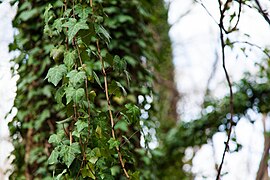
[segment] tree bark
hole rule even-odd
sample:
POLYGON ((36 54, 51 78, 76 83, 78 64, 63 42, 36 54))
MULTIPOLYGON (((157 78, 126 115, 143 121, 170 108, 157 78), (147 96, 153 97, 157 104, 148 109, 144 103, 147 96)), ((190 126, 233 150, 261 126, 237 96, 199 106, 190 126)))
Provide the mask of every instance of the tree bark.
POLYGON ((257 175, 256 180, 269 180, 268 171, 268 161, 270 145, 270 136, 266 134, 266 125, 267 115, 265 114, 263 114, 263 119, 262 117, 264 132, 264 149, 262 157, 260 163, 259 168, 257 172, 257 175))

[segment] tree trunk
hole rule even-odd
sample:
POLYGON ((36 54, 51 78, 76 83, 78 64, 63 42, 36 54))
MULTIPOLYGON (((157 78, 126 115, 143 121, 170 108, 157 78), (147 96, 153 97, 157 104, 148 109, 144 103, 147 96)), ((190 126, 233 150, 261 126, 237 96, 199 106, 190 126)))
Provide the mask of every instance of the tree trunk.
POLYGON ((262 157, 260 163, 259 168, 257 172, 257 175, 256 180, 267 180, 269 179, 268 172, 268 158, 270 146, 270 136, 266 134, 266 125, 267 115, 265 114, 263 114, 263 120, 262 118, 264 130, 264 149, 262 157))

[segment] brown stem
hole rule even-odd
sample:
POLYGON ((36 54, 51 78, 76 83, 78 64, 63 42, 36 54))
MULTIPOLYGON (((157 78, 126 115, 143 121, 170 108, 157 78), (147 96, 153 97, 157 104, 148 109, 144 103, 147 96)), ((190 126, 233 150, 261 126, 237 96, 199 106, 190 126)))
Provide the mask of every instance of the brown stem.
POLYGON ((270 25, 270 20, 267 13, 263 10, 259 1, 260 0, 255 0, 256 5, 257 3, 259 13, 263 16, 267 23, 270 25))
POLYGON ((26 180, 31 180, 33 179, 30 166, 29 163, 30 154, 32 147, 32 145, 33 141, 32 143, 33 133, 33 128, 29 128, 27 131, 26 140, 25 155, 25 160, 26 164, 25 175, 26 180))
MULTIPOLYGON (((106 72, 104 66, 104 62, 100 53, 99 41, 97 39, 96 43, 98 52, 99 60, 101 61, 102 67, 102 71, 104 78, 105 93, 107 102, 107 106, 108 108, 109 114, 111 125, 111 131, 113 139, 117 139, 115 138, 114 123, 113 115, 112 113, 110 100, 108 90, 108 86, 106 72)), ((125 167, 125 165, 122 158, 122 155, 118 146, 116 148, 118 155, 120 163, 125 175, 129 180, 130 178, 125 167)))
MULTIPOLYGON (((91 116, 90 118, 91 113, 90 104, 88 90, 88 82, 86 77, 85 82, 85 93, 87 101, 88 109, 87 107, 88 115, 88 138, 89 136, 90 138, 90 128, 91 116)), ((76 48, 78 55, 81 67, 83 67, 83 62, 81 57, 79 48, 77 43, 76 42, 76 36, 74 39, 74 44, 76 48)), ((89 144, 88 143, 89 138, 87 139, 87 143, 85 144, 89 144)))
POLYGON ((266 123, 267 115, 265 114, 263 114, 263 119, 262 117, 264 132, 264 149, 262 157, 260 163, 259 168, 257 172, 256 180, 267 180, 269 179, 268 174, 268 158, 270 147, 270 136, 266 134, 266 123))
POLYGON ((226 152, 229 150, 229 143, 233 127, 235 123, 233 121, 234 108, 233 105, 233 95, 232 86, 229 75, 228 74, 228 70, 227 72, 225 61, 226 63, 225 54, 225 45, 226 47, 224 40, 223 27, 224 12, 225 12, 224 10, 228 1, 226 3, 224 8, 222 11, 221 5, 221 1, 219 0, 219 9, 221 14, 220 17, 219 27, 220 31, 220 37, 222 53, 222 58, 223 68, 226 78, 227 82, 229 86, 230 96, 230 126, 228 131, 228 135, 227 139, 225 143, 225 147, 223 152, 222 159, 221 163, 218 169, 218 173, 216 177, 216 180, 219 180, 225 157, 226 152))
POLYGON ((92 0, 90 0, 90 7, 94 6, 93 5, 93 4, 92 0))

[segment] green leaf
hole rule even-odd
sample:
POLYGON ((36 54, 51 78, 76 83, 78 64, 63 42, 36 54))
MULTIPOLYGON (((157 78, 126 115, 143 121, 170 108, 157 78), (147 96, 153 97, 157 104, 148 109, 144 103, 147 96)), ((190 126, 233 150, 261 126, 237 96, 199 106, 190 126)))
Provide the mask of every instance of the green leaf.
POLYGON ((74 63, 76 59, 76 54, 75 50, 73 51, 68 51, 64 53, 64 62, 68 69, 68 70, 72 70, 71 69, 74 65, 74 63))
POLYGON ((71 86, 70 86, 66 88, 65 87, 65 91, 67 102, 67 104, 71 102, 72 99, 75 103, 79 103, 79 101, 85 96, 85 92, 83 88, 80 88, 76 90, 76 89, 71 86))
POLYGON ((112 175, 115 176, 120 173, 120 167, 118 166, 114 166, 110 168, 111 172, 112 175))
POLYGON ((90 163, 88 163, 82 170, 81 172, 83 177, 83 178, 90 177, 92 179, 96 179, 95 175, 91 172, 94 172, 94 168, 92 164, 90 163))
POLYGON ((63 76, 67 73, 67 68, 66 66, 62 64, 63 65, 56 66, 52 68, 50 68, 46 77, 44 78, 49 80, 47 81, 50 82, 54 84, 54 86, 58 86, 57 85, 61 80, 63 76))
POLYGON ((59 135, 55 134, 52 134, 49 139, 48 142, 51 143, 59 144, 62 140, 62 139, 59 135))
POLYGON ((134 21, 132 17, 127 15, 118 15, 117 18, 118 19, 120 23, 129 22, 133 23, 134 21))
POLYGON ((64 88, 66 87, 62 86, 59 88, 58 89, 55 94, 55 98, 57 103, 61 105, 62 105, 62 99, 65 93, 65 89, 64 88))
POLYGON ((64 163, 67 165, 68 169, 76 157, 76 155, 80 153, 81 151, 80 152, 80 147, 78 142, 74 142, 76 143, 73 143, 69 146, 64 146, 64 150, 63 153, 64 151, 63 159, 64 163))
POLYGON ((34 121, 34 128, 37 130, 40 128, 45 120, 50 117, 50 111, 48 109, 44 109, 37 119, 34 121))
POLYGON ((52 28, 55 28, 59 34, 62 30, 62 20, 65 18, 59 18, 55 20, 52 26, 52 28))
POLYGON ((128 124, 125 120, 121 120, 119 121, 118 121, 114 127, 114 129, 117 129, 115 130, 119 129, 126 132, 128 131, 128 124))
POLYGON ((120 59, 120 57, 116 55, 113 60, 113 66, 114 70, 118 71, 119 72, 123 72, 126 68, 127 64, 125 59, 120 59))
POLYGON ((98 147, 94 148, 94 149, 89 152, 91 153, 87 153, 87 160, 93 164, 95 164, 97 161, 101 156, 101 152, 99 148, 98 147))
MULTIPOLYGON (((37 13, 39 13, 37 8, 32 9, 27 11, 24 11, 19 15, 19 19, 23 20, 21 21, 26 21, 32 18, 37 15, 39 14, 37 13)), ((49 16, 48 19, 51 19, 52 17, 53 16, 49 16)))
POLYGON ((56 164, 58 162, 59 152, 55 149, 54 149, 51 154, 49 158, 48 159, 48 163, 51 164, 56 164))
POLYGON ((88 123, 82 120, 78 120, 75 124, 77 128, 77 131, 80 132, 85 128, 89 127, 88 126, 88 123))
POLYGON ((92 102, 94 102, 94 100, 96 96, 96 92, 93 90, 92 89, 89 93, 89 100, 92 102))
POLYGON ((63 173, 59 173, 61 174, 57 175, 56 180, 60 180, 63 175, 64 174, 68 171, 65 169, 61 172, 63 173))
POLYGON ((126 104, 125 107, 127 108, 126 113, 130 121, 131 119, 132 123, 135 123, 139 121, 140 117, 140 110, 136 105, 130 104, 126 104))
POLYGON ((127 93, 125 89, 120 82, 116 81, 115 80, 116 85, 120 88, 121 88, 121 89, 125 96, 127 95, 127 93))
POLYGON ((92 11, 92 9, 88 6, 83 5, 79 4, 78 3, 75 7, 75 12, 78 12, 78 16, 82 19, 87 19, 89 15, 92 11))
POLYGON ((96 130, 95 131, 100 139, 101 137, 102 139, 102 130, 100 126, 97 126, 96 130))
MULTIPOLYGON (((52 14, 51 16, 50 10, 53 6, 49 3, 45 9, 44 14, 45 23, 47 24, 50 20, 51 18, 52 20, 52 14)), ((24 11, 27 12, 29 11, 24 11)))
POLYGON ((124 70, 124 72, 126 76, 128 87, 129 87, 131 79, 131 77, 128 71, 124 70))
POLYGON ((89 29, 88 25, 86 24, 86 20, 84 20, 77 22, 78 21, 74 18, 69 18, 68 22, 65 23, 61 26, 63 27, 67 27, 68 29, 67 36, 68 34, 68 41, 71 42, 71 41, 78 32, 83 29, 89 29))
POLYGON ((109 34, 105 28, 101 25, 100 24, 96 24, 94 25, 95 27, 95 31, 100 37, 101 38, 105 40, 107 44, 109 43, 111 38, 109 34))
POLYGON ((81 84, 82 83, 83 83, 86 78, 86 75, 84 71, 80 71, 78 72, 77 70, 73 70, 67 74, 67 78, 68 76, 69 78, 70 83, 74 86, 72 87, 76 87, 76 86, 81 84))
POLYGON ((110 94, 114 94, 118 97, 121 97, 122 93, 121 92, 121 89, 123 93, 126 97, 127 93, 124 87, 117 81, 112 81, 108 88, 108 90, 110 94))
POLYGON ((63 45, 60 46, 52 49, 50 53, 50 57, 52 57, 55 62, 59 62, 63 60, 65 48, 63 45))
POLYGON ((96 73, 93 71, 93 73, 95 80, 102 89, 104 88, 102 86, 100 80, 96 73))
POLYGON ((71 86, 65 88, 66 100, 66 104, 69 104, 73 98, 74 92, 75 94, 75 89, 71 86))
POLYGON ((109 145, 109 149, 112 149, 116 147, 119 147, 120 143, 119 141, 113 138, 110 138, 109 142, 108 140, 109 145))
POLYGON ((133 180, 139 180, 140 178, 140 171, 130 172, 129 170, 128 173, 130 175, 130 179, 133 180))
POLYGON ((73 100, 75 103, 79 103, 80 100, 84 97, 85 93, 84 89, 82 88, 80 88, 76 90, 74 96, 73 95, 73 100))

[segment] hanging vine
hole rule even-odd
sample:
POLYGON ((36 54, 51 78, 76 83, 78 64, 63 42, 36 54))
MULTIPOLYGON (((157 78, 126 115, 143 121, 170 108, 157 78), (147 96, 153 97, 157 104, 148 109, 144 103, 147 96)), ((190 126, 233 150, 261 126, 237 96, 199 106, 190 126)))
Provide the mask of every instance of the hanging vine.
MULTIPOLYGON (((153 90, 154 76, 154 68, 160 62, 171 64, 169 56, 158 58, 157 49, 154 45, 155 22, 150 12, 155 15, 150 2, 133 0, 127 3, 118 0, 106 1, 65 1, 30 1, 18 1, 19 8, 14 23, 14 27, 18 28, 19 32, 10 48, 12 50, 19 50, 21 54, 15 60, 20 66, 19 72, 20 76, 16 106, 19 110, 17 117, 9 124, 15 148, 14 170, 12 176, 17 178, 36 179, 66 178, 77 179, 115 179, 124 178, 131 179, 148 178, 155 175, 150 173, 151 150, 147 144, 151 141, 151 135, 143 131, 142 127, 152 129, 156 127, 155 111, 161 107, 157 105, 144 109, 146 101, 138 102, 138 96, 155 99, 159 89, 153 90), (140 141, 142 135, 145 140, 145 145, 141 146, 140 141), (148 114, 148 118, 141 118, 142 111, 148 114)), ((155 1, 163 8, 161 1, 155 1)), ((162 72, 158 70, 155 73, 162 72)))

